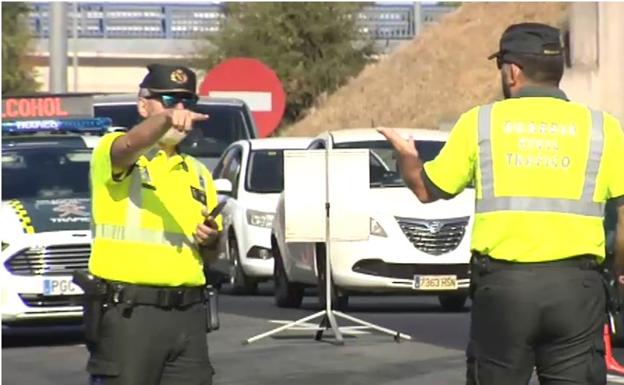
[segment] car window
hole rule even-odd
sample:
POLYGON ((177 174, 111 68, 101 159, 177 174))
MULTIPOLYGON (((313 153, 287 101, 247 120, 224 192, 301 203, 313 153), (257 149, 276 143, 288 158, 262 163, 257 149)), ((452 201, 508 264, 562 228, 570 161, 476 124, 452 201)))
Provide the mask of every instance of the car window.
POLYGON ((232 186, 232 190, 233 196, 237 195, 238 186, 238 182, 241 169, 242 154, 242 150, 238 147, 231 150, 231 156, 226 162, 221 177, 227 179, 231 182, 232 186))
POLYGON ((325 147, 325 141, 322 139, 318 139, 314 141, 308 146, 308 149, 324 149, 325 147))
MULTIPOLYGON (((365 141, 363 142, 357 142, 339 143, 334 146, 338 149, 351 149, 362 148, 369 149, 370 153, 369 161, 370 183, 371 187, 405 187, 399 168, 398 157, 395 151, 387 141, 365 141)), ((415 141, 415 145, 423 161, 428 161, 434 159, 443 147, 444 142, 440 141, 415 141)))
POLYGON ((284 188, 283 159, 283 150, 258 150, 250 152, 249 159, 247 166, 247 178, 245 188, 247 191, 259 193, 280 193, 284 188))
POLYGON ((91 149, 41 148, 36 150, 32 149, 9 150, 3 149, 2 156, 2 194, 3 200, 32 198, 42 199, 84 196, 89 195, 89 164, 91 156, 91 149))
MULTIPOLYGON (((243 106, 235 105, 218 105, 198 104, 192 110, 209 115, 209 119, 195 123, 194 129, 180 145, 181 152, 197 157, 218 158, 229 145, 237 140, 254 138, 255 134, 252 121, 247 111, 243 106)), ((135 104, 118 104, 116 105, 94 105, 94 113, 96 117, 110 117, 113 121, 113 125, 130 128, 142 121, 135 104)))
POLYGON ((213 179, 221 179, 224 166, 224 165, 228 157, 229 151, 223 154, 220 158, 213 171, 212 170, 213 179))

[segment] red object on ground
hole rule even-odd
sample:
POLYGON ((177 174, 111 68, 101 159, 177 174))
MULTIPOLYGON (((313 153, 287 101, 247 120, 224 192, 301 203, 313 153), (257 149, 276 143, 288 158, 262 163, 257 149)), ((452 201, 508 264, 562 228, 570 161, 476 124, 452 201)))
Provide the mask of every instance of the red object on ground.
POLYGON ((624 367, 617 362, 613 356, 612 351, 610 330, 608 325, 605 325, 603 334, 604 338, 605 350, 605 359, 607 370, 607 372, 620 375, 624 375, 624 367))
POLYGON ((199 94, 215 97, 238 98, 246 102, 252 112, 258 132, 258 137, 267 137, 277 128, 282 118, 285 108, 286 96, 281 82, 273 70, 259 60, 251 58, 232 58, 224 61, 216 66, 206 74, 199 88, 199 94))

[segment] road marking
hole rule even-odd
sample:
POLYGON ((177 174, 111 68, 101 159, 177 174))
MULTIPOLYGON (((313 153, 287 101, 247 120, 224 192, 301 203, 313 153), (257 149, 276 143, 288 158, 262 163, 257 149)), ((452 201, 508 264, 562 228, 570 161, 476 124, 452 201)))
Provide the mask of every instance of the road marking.
POLYGON ((619 376, 608 374, 607 377, 607 381, 610 383, 615 383, 624 384, 624 378, 623 376, 619 376))
MULTIPOLYGON (((365 326, 341 326, 339 328, 340 332, 346 335, 366 335, 372 333, 362 330, 369 328, 365 326)), ((327 330, 324 328, 319 328, 319 323, 309 323, 305 322, 297 325, 289 329, 292 330, 327 330)), ((294 322, 289 320, 270 320, 269 322, 277 324, 285 325, 294 322)))

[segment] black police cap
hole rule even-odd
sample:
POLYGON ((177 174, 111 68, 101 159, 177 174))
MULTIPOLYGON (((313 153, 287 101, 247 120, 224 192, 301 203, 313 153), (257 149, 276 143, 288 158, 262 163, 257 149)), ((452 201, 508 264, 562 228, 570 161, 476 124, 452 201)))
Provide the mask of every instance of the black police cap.
POLYGON ((174 92, 186 92, 196 94, 196 76, 194 72, 187 67, 161 64, 151 64, 147 66, 148 72, 139 87, 147 89, 153 92, 161 93, 174 92))
POLYGON ((562 55, 563 49, 560 39, 560 33, 559 29, 540 23, 521 23, 509 26, 504 32, 501 37, 499 45, 499 51, 489 56, 488 59, 496 58, 503 59, 507 56, 517 54, 526 54, 550 56, 562 55))

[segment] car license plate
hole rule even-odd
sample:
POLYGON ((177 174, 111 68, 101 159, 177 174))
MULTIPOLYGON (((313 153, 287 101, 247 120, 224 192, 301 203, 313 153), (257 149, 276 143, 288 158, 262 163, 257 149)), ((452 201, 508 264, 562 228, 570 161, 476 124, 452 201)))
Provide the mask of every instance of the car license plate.
POLYGON ((71 278, 45 278, 43 282, 43 295, 78 295, 83 293, 82 289, 73 283, 71 278))
POLYGON ((457 275, 415 275, 413 288, 416 290, 456 290, 458 286, 457 285, 457 275))

